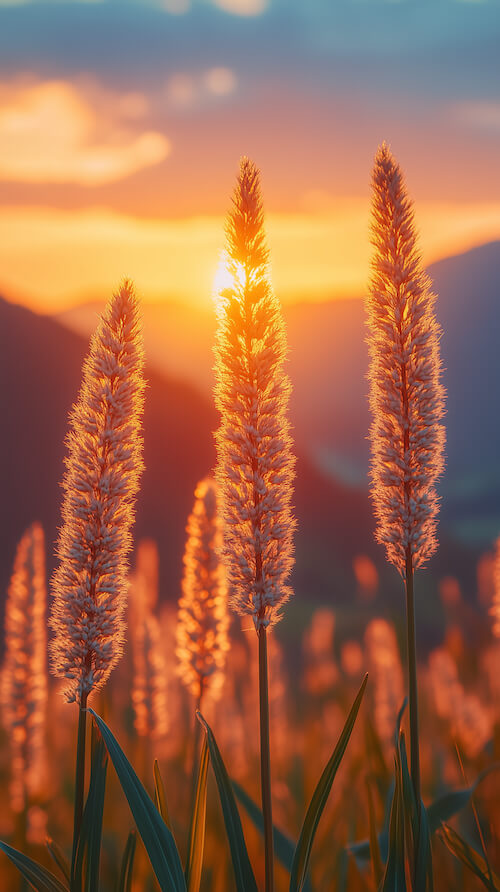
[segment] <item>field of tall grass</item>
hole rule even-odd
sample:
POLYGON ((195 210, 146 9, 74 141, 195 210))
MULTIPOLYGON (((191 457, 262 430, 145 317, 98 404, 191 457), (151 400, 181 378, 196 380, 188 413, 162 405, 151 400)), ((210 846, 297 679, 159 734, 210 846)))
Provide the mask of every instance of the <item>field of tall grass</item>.
MULTIPOLYGON (((161 889, 165 892, 381 890, 500 890, 499 730, 500 668, 500 555, 492 579, 494 590, 491 612, 476 616, 482 649, 468 644, 467 621, 451 566, 440 590, 449 621, 444 641, 424 659, 418 659, 418 601, 427 563, 438 547, 438 483, 445 463, 445 394, 441 383, 440 330, 434 314, 435 298, 420 257, 412 207, 399 166, 385 143, 377 152, 372 179, 372 273, 366 305, 370 404, 372 415, 370 484, 377 539, 401 580, 401 613, 394 621, 372 615, 360 635, 339 634, 334 601, 313 612, 293 653, 280 636, 279 623, 293 597, 289 579, 293 567, 295 455, 288 413, 287 341, 280 305, 272 289, 259 172, 250 160, 243 158, 226 227, 226 244, 216 288, 215 401, 221 420, 216 434, 217 464, 196 487, 186 529, 182 591, 176 608, 161 601, 158 580, 162 556, 153 540, 131 541, 142 469, 142 415, 146 389, 139 303, 132 283, 126 279, 112 297, 93 336, 70 418, 56 569, 47 592, 45 531, 34 521, 19 543, 6 602, 4 656, 1 678, 0 782, 3 793, 0 820, 0 888, 47 892, 126 892, 161 889)), ((356 574, 369 599, 375 570, 367 557, 356 574)))

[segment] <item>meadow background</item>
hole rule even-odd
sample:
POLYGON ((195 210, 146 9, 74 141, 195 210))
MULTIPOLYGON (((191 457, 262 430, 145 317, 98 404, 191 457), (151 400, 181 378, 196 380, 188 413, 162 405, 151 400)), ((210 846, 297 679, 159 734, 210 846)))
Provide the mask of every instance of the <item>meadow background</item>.
MULTIPOLYGON (((250 154, 261 168, 274 284, 283 306, 290 348, 291 418, 298 459, 294 503, 298 523, 292 599, 276 632, 275 744, 276 821, 294 837, 316 779, 304 770, 311 748, 326 761, 364 669, 371 667, 365 628, 376 617, 392 622, 401 646, 405 635, 401 581, 376 543, 368 489, 367 357, 363 304, 369 264, 369 177, 374 151, 386 138, 406 171, 426 263, 436 291, 447 402, 447 461, 442 482, 438 552, 417 582, 418 644, 423 687, 423 759, 428 797, 462 780, 453 744, 458 740, 472 780, 493 757, 500 653, 492 635, 493 549, 500 530, 498 292, 500 278, 499 69, 500 8, 497 2, 290 2, 250 0, 131 2, 0 3, 0 356, 2 511, 0 523, 0 596, 4 602, 18 540, 35 519, 46 534, 48 575, 53 571, 68 412, 78 393, 82 363, 98 314, 123 275, 132 276, 143 299, 148 384, 144 426, 146 468, 138 500, 134 540, 153 539, 159 551, 158 615, 162 617, 171 691, 168 709, 171 729, 164 743, 165 775, 189 780, 189 742, 192 705, 176 676, 172 626, 180 590, 186 524, 196 484, 215 463, 212 352, 215 327, 212 293, 223 237, 223 222, 240 154, 250 154), (451 656, 461 687, 477 703, 461 730, 438 716, 428 659, 439 647, 451 656), (468 748, 466 728, 490 750, 468 748), (345 644, 357 658, 351 675, 345 644)), ((236 778, 258 800, 256 706, 247 677, 252 642, 235 617, 224 711, 214 707, 214 723, 223 749, 225 723, 237 729, 224 754, 236 778), (249 751, 238 766, 243 739, 249 751)), ((66 781, 52 777, 40 810, 48 814, 50 835, 64 838, 73 768, 75 717, 52 690, 51 707, 60 718, 50 748, 65 762, 66 781)), ((333 850, 326 822, 313 889, 330 889, 347 842, 367 836, 366 797, 362 783, 349 813, 342 814, 339 788, 328 808, 339 829, 333 850)), ((134 673, 129 652, 103 695, 106 719, 131 749, 138 747, 129 695, 134 673)), ((223 834, 213 792, 213 848, 207 847, 207 888, 232 888, 229 862, 216 843, 223 834)), ((359 775, 368 717, 356 732, 343 776, 346 787, 359 775)), ((497 856, 498 822, 491 781, 483 804, 492 854, 497 856)), ((380 818, 392 763, 382 744, 382 759, 369 770, 377 778, 380 818)), ((130 824, 116 789, 109 823, 124 840, 130 824)), ((170 794, 181 840, 188 833, 181 782, 170 794)), ((447 865, 444 882, 473 889, 474 880, 447 865)), ((13 815, 4 810, 0 830, 3 839, 13 832, 13 815)), ((365 888, 350 859, 349 888, 365 888)), ((259 864, 259 838, 246 828, 259 864)), ((7 784, 8 758, 3 746, 2 779, 7 784)), ((141 771, 150 782, 150 752, 141 771)))

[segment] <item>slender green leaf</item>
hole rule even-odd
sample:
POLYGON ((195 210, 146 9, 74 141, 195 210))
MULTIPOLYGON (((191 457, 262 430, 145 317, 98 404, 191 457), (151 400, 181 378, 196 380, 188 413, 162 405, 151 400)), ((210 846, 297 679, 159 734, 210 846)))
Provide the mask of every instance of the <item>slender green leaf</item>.
POLYGON ((333 754, 323 772, 314 793, 309 806, 295 852, 292 867, 290 883, 290 892, 299 892, 303 888, 306 876, 313 842, 319 822, 330 792, 332 784, 344 754, 353 729, 366 686, 368 676, 365 677, 350 712, 333 754))
POLYGON ((51 837, 47 837, 46 842, 46 846, 51 856, 61 871, 69 886, 70 880, 70 868, 69 861, 60 847, 51 837))
POLYGON ((422 801, 417 803, 409 771, 404 733, 401 731, 398 751, 401 774, 403 818, 407 845, 407 852, 413 879, 413 892, 432 892, 433 886, 432 857, 429 825, 426 810, 422 801))
POLYGON ((136 847, 136 833, 132 830, 129 834, 122 859, 117 892, 131 892, 132 886, 132 882, 133 866, 136 847))
POLYGON ((168 828, 173 832, 168 809, 164 786, 158 762, 155 758, 154 763, 155 798, 156 806, 164 821, 168 828))
POLYGON ((477 788, 484 778, 492 772, 500 768, 499 764, 495 763, 480 773, 475 781, 470 787, 448 792, 442 795, 429 805, 427 809, 430 830, 432 834, 438 830, 443 822, 447 821, 468 805, 477 788))
POLYGON ((419 887, 415 886, 415 891, 419 888, 432 892, 434 888, 432 859, 431 840, 431 834, 428 819, 427 811, 421 800, 419 846, 417 856, 417 869, 420 865, 424 866, 421 874, 417 873, 416 883, 423 884, 419 887))
POLYGON ((74 878, 71 892, 95 892, 98 888, 103 814, 107 766, 107 756, 103 740, 97 729, 93 727, 92 732, 91 765, 91 772, 88 795, 83 814, 74 867, 74 878))
POLYGON ((231 855, 236 882, 237 892, 257 892, 257 886, 246 847, 240 818, 227 772, 211 729, 199 711, 195 714, 205 729, 211 762, 218 788, 231 855))
MULTIPOLYGON (((470 787, 444 793, 433 801, 427 808, 427 813, 430 835, 434 835, 440 828, 442 823, 451 819, 470 803, 472 796, 483 779, 493 770, 497 770, 500 766, 495 764, 482 771, 476 780, 470 787)), ((348 849, 354 856, 361 866, 370 859, 370 843, 368 839, 355 843, 349 844, 348 849)), ((383 830, 377 836, 383 861, 387 858, 388 835, 385 826, 388 822, 394 786, 392 788, 391 795, 386 813, 386 819, 383 830)))
POLYGON ((395 784, 390 816, 388 857, 380 892, 406 892, 404 838, 404 818, 402 804, 402 783, 400 759, 398 750, 395 757, 395 784))
POLYGON ((129 805, 140 835, 143 841, 162 892, 186 892, 186 888, 182 866, 174 838, 164 821, 106 723, 91 709, 89 710, 97 724, 129 805))
POLYGON ((447 824, 443 824, 441 830, 441 835, 444 841, 451 852, 478 877, 485 887, 490 892, 500 892, 500 877, 490 869, 488 867, 483 856, 460 836, 456 831, 447 824))
POLYGON ((188 892, 199 892, 201 880, 205 834, 207 780, 209 754, 206 735, 202 745, 194 805, 191 820, 188 849, 185 872, 186 884, 188 892))
POLYGON ((3 842, 0 842, 0 850, 4 851, 11 861, 16 867, 24 878, 39 892, 69 892, 69 887, 61 882, 49 871, 44 867, 22 853, 3 842))
MULTIPOLYGON (((276 857, 290 874, 292 866, 294 854, 296 845, 291 838, 274 825, 273 828, 273 838, 274 850, 276 857)), ((245 810, 248 816, 256 828, 263 836, 264 830, 264 826, 262 810, 241 786, 238 782, 232 780, 232 786, 238 800, 245 810)), ((311 892, 309 875, 304 885, 304 892, 311 892)))

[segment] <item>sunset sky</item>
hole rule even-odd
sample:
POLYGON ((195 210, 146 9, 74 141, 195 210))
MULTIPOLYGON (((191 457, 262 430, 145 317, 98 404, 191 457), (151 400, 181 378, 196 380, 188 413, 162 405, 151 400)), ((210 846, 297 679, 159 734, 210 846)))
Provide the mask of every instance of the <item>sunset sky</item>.
POLYGON ((124 274, 132 276, 144 297, 208 303, 223 238, 223 223, 241 154, 249 154, 261 168, 275 285, 283 301, 362 295, 369 265, 368 215, 370 168, 378 143, 386 138, 405 170, 427 262, 500 237, 500 61, 500 3, 496 0, 398 0, 130 0, 44 3, 0 1, 0 293, 47 312, 106 295, 124 274))

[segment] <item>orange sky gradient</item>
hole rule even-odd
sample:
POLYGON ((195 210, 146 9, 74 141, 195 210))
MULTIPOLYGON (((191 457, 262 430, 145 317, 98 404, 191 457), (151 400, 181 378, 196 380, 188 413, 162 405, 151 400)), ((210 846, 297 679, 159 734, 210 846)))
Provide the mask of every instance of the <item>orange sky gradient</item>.
MULTIPOLYGON (((143 297, 149 300, 181 299, 193 304, 206 304, 210 302, 224 236, 224 216, 212 216, 171 220, 146 219, 97 208, 73 211, 39 207, 9 207, 0 209, 0 291, 8 297, 43 312, 57 311, 77 303, 107 296, 125 274, 133 279, 143 297)), ((267 215, 267 228, 272 260, 272 275, 275 288, 284 302, 329 300, 338 297, 361 297, 365 292, 369 269, 369 204, 368 199, 331 199, 331 207, 309 212, 267 215)), ((457 204, 425 201, 418 204, 417 217, 424 257, 427 263, 500 237, 500 203, 457 204)))
POLYGON ((292 2, 288 12, 270 0, 213 0, 210 5, 179 0, 152 4, 63 3, 47 10, 35 0, 19 5, 0 0, 0 267, 0 294, 43 312, 56 312, 84 301, 106 298, 124 275, 131 277, 145 299, 209 304, 224 239, 224 215, 229 207, 240 155, 248 153, 261 169, 274 286, 283 302, 316 301, 364 295, 369 274, 369 212, 371 163, 378 144, 386 138, 403 168, 414 205, 426 264, 500 237, 500 191, 497 173, 500 104, 488 87, 490 58, 484 50, 484 36, 492 31, 488 4, 455 3, 452 17, 433 30, 430 15, 406 9, 407 5, 380 2, 345 8, 330 24, 313 10, 292 2), (399 64, 411 14, 416 44, 405 48, 405 68, 399 64), (460 66, 453 60, 457 40, 464 54, 460 66), (255 40, 263 50, 256 70, 254 59, 255 40), (145 29, 133 55, 135 29, 145 29), (162 55, 161 33, 170 51, 162 55), (23 30, 36 35, 23 43, 23 30), (440 45, 438 76, 433 69, 440 45), (117 38, 111 48, 106 29, 117 38), (89 36, 100 33, 96 48, 89 36))

